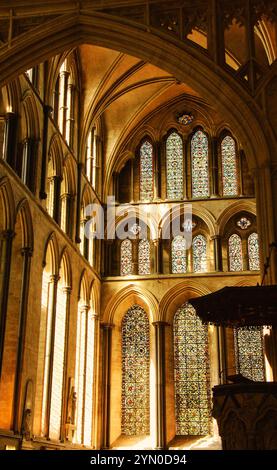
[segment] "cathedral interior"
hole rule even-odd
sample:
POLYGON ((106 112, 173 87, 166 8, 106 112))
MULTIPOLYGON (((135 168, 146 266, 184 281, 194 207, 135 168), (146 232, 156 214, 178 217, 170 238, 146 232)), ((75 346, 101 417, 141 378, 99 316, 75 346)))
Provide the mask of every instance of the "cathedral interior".
MULTIPOLYGON (((265 285, 276 285, 277 268, 276 249, 269 260, 270 246, 277 241, 277 1, 176 0, 30 1, 1 1, 0 9, 0 450, 131 449, 175 449, 222 448, 221 431, 212 412, 213 387, 226 383, 229 375, 240 374, 255 382, 277 382, 277 336, 274 326, 226 327, 203 323, 189 300, 228 287, 256 286, 263 279, 265 285), (87 236, 96 232, 95 207, 99 206, 107 220, 109 198, 115 197, 114 238, 109 237, 105 227, 103 237, 87 236), (174 235, 172 228, 175 219, 191 234, 190 246, 182 234, 174 235), (117 235, 128 228, 125 240, 117 235), (269 262, 264 276, 264 263, 269 262)), ((277 448, 277 391, 270 395, 256 426, 267 448, 277 448)), ((239 449, 242 442, 226 418, 225 433, 233 433, 232 448, 239 449)))

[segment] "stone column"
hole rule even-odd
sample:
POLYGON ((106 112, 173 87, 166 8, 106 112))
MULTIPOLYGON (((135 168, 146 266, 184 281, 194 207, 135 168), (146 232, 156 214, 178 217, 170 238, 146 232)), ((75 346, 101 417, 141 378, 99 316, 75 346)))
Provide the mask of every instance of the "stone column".
POLYGON ((226 380, 227 374, 227 360, 226 353, 227 355, 226 346, 226 335, 225 328, 221 326, 217 327, 218 349, 218 353, 219 375, 219 383, 224 384, 228 381, 226 380))
POLYGON ((99 315, 93 312, 91 315, 93 322, 93 335, 94 339, 93 360, 93 400, 92 423, 92 445, 94 449, 97 441, 98 431, 98 406, 99 400, 98 391, 99 363, 98 355, 99 353, 99 315))
POLYGON ((75 86, 71 83, 69 83, 68 86, 68 97, 67 97, 69 105, 68 107, 69 111, 69 115, 67 116, 66 125, 66 139, 70 148, 73 148, 74 138, 74 126, 75 122, 74 115, 75 90, 75 86))
POLYGON ((164 322, 159 321, 152 324, 155 328, 155 339, 156 381, 156 404, 157 402, 156 419, 157 432, 156 439, 156 449, 161 450, 166 448, 166 429, 165 388, 166 383, 165 382, 165 327, 169 325, 164 322))
POLYGON ((217 138, 213 137, 211 140, 211 160, 212 164, 211 181, 211 197, 218 197, 219 195, 219 181, 218 160, 218 143, 217 138))
POLYGON ((154 272, 155 274, 159 274, 161 272, 160 269, 160 240, 158 239, 154 240, 153 239, 154 253, 154 272))
POLYGON ((50 424, 51 401, 52 395, 52 389, 53 371, 54 351, 55 331, 56 315, 57 293, 57 288, 59 279, 59 275, 50 275, 49 296, 49 317, 51 324, 49 330, 51 335, 49 345, 49 367, 47 372, 48 374, 48 386, 47 395, 46 418, 46 426, 45 435, 49 440, 50 424))
POLYGON ((16 146, 17 140, 16 136, 17 134, 17 130, 18 116, 13 112, 7 112, 5 116, 5 125, 3 150, 3 154, 4 160, 6 160, 9 165, 14 169, 16 169, 16 146))
POLYGON ((82 414, 82 423, 81 438, 81 442, 84 443, 84 434, 85 414, 85 405, 87 381, 86 377, 87 367, 87 344, 88 338, 88 315, 90 307, 88 304, 82 306, 82 308, 81 315, 85 315, 85 332, 84 353, 84 381, 83 394, 82 401, 83 405, 82 414))
POLYGON ((102 436, 101 449, 109 449, 110 445, 110 374, 111 352, 111 347, 112 331, 113 325, 109 324, 101 324, 102 332, 102 433, 101 431, 102 436))
POLYGON ((9 291, 9 284, 11 263, 12 251, 12 241, 15 234, 13 230, 5 230, 0 234, 1 252, 0 250, 1 255, 0 264, 1 267, 0 272, 0 307, 1 305, 0 314, 0 379, 1 377, 2 367, 3 353, 5 333, 6 323, 7 308, 9 291))
POLYGON ((213 239, 214 255, 214 270, 217 271, 222 271, 223 268, 222 263, 222 245, 221 236, 219 235, 216 235, 211 237, 212 241, 213 239))
POLYGON ((61 227, 64 231, 66 234, 70 235, 71 230, 69 230, 70 214, 70 208, 71 194, 69 193, 65 193, 61 195, 61 216, 62 214, 61 220, 61 227), (64 219, 63 221, 62 219, 63 217, 64 219))
POLYGON ((69 76, 69 72, 65 70, 64 70, 60 72, 60 94, 61 100, 59 110, 59 127, 61 132, 65 137, 66 133, 66 127, 67 105, 68 83, 69 76))
POLYGON ((57 175, 56 175, 52 177, 51 185, 52 183, 53 187, 53 218, 59 225, 60 221, 60 201, 61 181, 61 177, 57 175))
POLYGON ((80 224, 81 212, 81 208, 82 200, 81 202, 82 182, 82 177, 83 165, 82 163, 78 163, 78 168, 77 166, 78 171, 77 176, 77 185, 76 206, 76 222, 75 241, 77 244, 81 243, 80 234, 80 224))
POLYGON ((22 269, 21 291, 20 298, 18 330, 17 353, 13 400, 13 429, 15 433, 20 432, 20 400, 22 380, 25 341, 28 300, 30 273, 31 257, 33 252, 29 246, 22 249, 23 264, 22 269))
MULTIPOLYGON (((66 313, 65 332, 64 355, 63 379, 63 389, 62 402, 61 425, 61 433, 60 438, 62 442, 65 440, 65 431, 66 419, 67 393, 68 374, 67 370, 68 364, 68 351, 69 329, 70 305, 71 291, 72 291, 71 287, 67 286, 62 289, 64 294, 66 297, 66 313)), ((70 389, 69 392, 70 394, 70 389)))
POLYGON ((48 156, 48 129, 49 119, 51 114, 53 110, 51 106, 45 105, 43 107, 43 127, 42 148, 42 152, 41 171, 40 190, 39 195, 40 199, 45 199, 47 198, 46 187, 46 179, 48 156))
POLYGON ((221 16, 220 9, 220 0, 211 0, 209 3, 209 13, 208 36, 208 50, 210 55, 217 64, 222 65, 225 63, 225 54, 224 33, 224 29, 223 20, 221 16))

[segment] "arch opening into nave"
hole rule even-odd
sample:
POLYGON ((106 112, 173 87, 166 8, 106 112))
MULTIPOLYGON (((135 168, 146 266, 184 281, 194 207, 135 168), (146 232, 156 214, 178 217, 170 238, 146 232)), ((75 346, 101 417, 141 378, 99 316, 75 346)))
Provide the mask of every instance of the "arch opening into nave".
MULTIPOLYGON (((0 448, 7 446, 29 448, 162 448, 191 445, 199 439, 217 437, 217 427, 211 417, 211 387, 225 381, 228 373, 243 370, 249 378, 273 380, 276 360, 273 343, 268 329, 255 332, 253 347, 258 347, 261 374, 256 375, 247 346, 248 336, 242 331, 202 326, 189 301, 193 297, 209 293, 227 285, 255 285, 260 279, 260 270, 275 234, 269 167, 274 140, 270 128, 253 97, 230 76, 189 45, 118 18, 74 12, 67 15, 66 21, 55 18, 0 48, 1 85, 0 128, 3 150, 1 154, 1 295, 1 398, 5 412, 0 419, 0 448), (127 205, 132 203, 135 213, 135 223, 126 240, 87 240, 84 229, 89 219, 84 208, 95 201, 103 206, 113 194, 120 214, 114 221, 115 228, 123 224, 127 205), (191 247, 186 247, 181 237, 173 237, 171 232, 176 204, 192 206, 191 247), (166 226, 171 237, 163 241, 162 236, 166 226), (145 219, 140 218, 138 209, 144 207, 145 219), (143 223, 146 227, 144 239, 140 239, 143 223), (181 117, 192 120, 183 124, 181 117)), ((275 270, 272 263, 267 281, 274 282, 275 270)), ((181 210, 181 223, 185 223, 185 215, 181 210)))

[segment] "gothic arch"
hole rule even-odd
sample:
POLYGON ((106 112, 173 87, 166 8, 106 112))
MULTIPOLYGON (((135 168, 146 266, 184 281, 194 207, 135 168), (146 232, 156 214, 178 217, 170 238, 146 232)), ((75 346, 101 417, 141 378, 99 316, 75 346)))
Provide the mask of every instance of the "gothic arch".
POLYGON ((158 321, 159 314, 159 310, 158 301, 152 293, 145 289, 142 289, 138 286, 131 284, 125 287, 115 294, 110 300, 106 306, 104 311, 102 315, 102 320, 104 323, 113 324, 114 319, 120 309, 121 316, 128 310, 128 308, 137 303, 143 308, 144 308, 149 315, 149 321, 151 322, 158 321))
POLYGON ((67 287, 72 288, 72 271, 71 264, 68 252, 66 247, 64 247, 61 253, 60 261, 59 266, 60 268, 60 272, 62 270, 64 278, 64 287, 67 287))
POLYGON ((153 29, 146 34, 143 26, 115 17, 111 18, 101 13, 78 13, 74 10, 63 17, 60 16, 50 21, 41 24, 39 30, 36 28, 13 40, 9 47, 4 44, 0 57, 0 63, 2 74, 1 86, 6 83, 35 63, 40 63, 54 52, 58 53, 84 42, 106 47, 111 47, 125 53, 137 56, 173 74, 178 80, 186 82, 197 90, 202 96, 206 96, 212 102, 216 102, 220 112, 230 120, 234 132, 238 135, 246 151, 250 168, 269 162, 269 149, 266 141, 268 132, 262 121, 258 108, 247 92, 231 77, 223 70, 215 72, 212 62, 193 46, 180 41, 175 37, 159 35, 153 29), (182 61, 178 60, 181 53, 182 61), (157 54, 157 49, 163 53, 157 54), (10 57, 14 58, 11 64, 10 57))
POLYGON ((179 307, 191 298, 209 294, 211 292, 208 287, 204 285, 202 281, 190 281, 189 284, 181 282, 172 288, 168 290, 160 302, 159 321, 164 321, 168 323, 172 323, 173 316, 179 307))
POLYGON ((21 225, 22 229, 22 237, 23 235, 22 246, 24 248, 29 248, 33 251, 34 239, 33 229, 32 218, 30 208, 27 200, 25 199, 24 199, 18 204, 17 209, 17 214, 20 218, 21 225))
POLYGON ((218 234, 222 236, 224 235, 225 227, 229 220, 235 215, 240 212, 248 212, 253 215, 256 216, 256 210, 255 205, 253 202, 249 201, 237 201, 232 204, 220 214, 217 221, 218 233, 218 234))
POLYGON ((15 203, 12 189, 8 177, 3 177, 0 181, 0 199, 2 203, 3 225, 3 230, 10 230, 14 228, 16 214, 15 207, 15 203))
POLYGON ((48 153, 50 157, 50 154, 53 160, 53 168, 57 176, 62 176, 63 160, 63 154, 61 142, 58 134, 56 132, 52 137, 49 146, 49 151, 48 153))
POLYGON ((43 259, 43 268, 46 264, 47 254, 49 249, 51 265, 50 270, 51 274, 56 275, 60 274, 59 273, 59 247, 56 235, 53 231, 48 237, 46 242, 45 245, 43 259))
POLYGON ((88 306, 89 304, 90 295, 89 292, 89 285, 87 273, 85 269, 82 272, 80 279, 78 293, 78 298, 79 300, 83 300, 88 306))

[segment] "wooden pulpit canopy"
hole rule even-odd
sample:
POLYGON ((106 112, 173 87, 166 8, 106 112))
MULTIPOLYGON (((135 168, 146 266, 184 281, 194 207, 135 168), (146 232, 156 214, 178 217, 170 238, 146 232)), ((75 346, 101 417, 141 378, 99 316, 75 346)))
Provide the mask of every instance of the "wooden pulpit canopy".
POLYGON ((277 285, 269 286, 230 287, 225 287, 213 293, 201 297, 190 299, 190 302, 196 310, 203 323, 209 323, 221 326, 237 327, 242 326, 259 326, 268 325, 277 326, 277 285))

